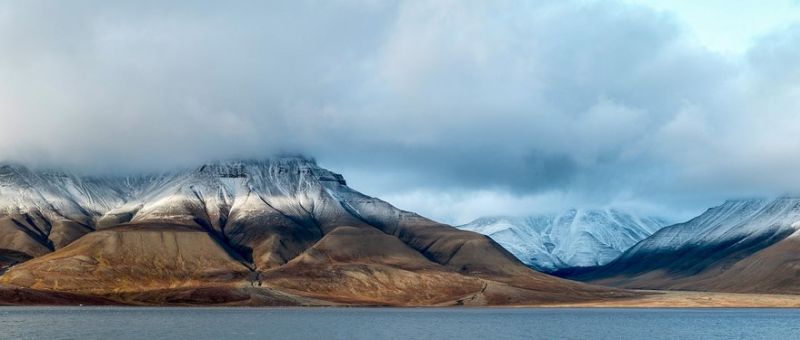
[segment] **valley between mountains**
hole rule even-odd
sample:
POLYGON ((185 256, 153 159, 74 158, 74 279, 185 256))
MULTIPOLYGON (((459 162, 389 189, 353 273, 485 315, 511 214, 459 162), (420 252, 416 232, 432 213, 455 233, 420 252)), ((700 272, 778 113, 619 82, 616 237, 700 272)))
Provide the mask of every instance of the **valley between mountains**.
POLYGON ((667 226, 663 219, 638 217, 616 211, 576 211, 528 220, 529 233, 503 232, 513 220, 480 220, 461 228, 486 233, 491 237, 432 221, 351 189, 340 175, 319 167, 311 158, 281 157, 263 160, 213 162, 185 170, 136 176, 85 176, 64 171, 32 169, 16 165, 0 166, 0 304, 246 305, 251 306, 321 306, 342 305, 433 306, 800 306, 798 241, 795 235, 800 219, 800 199, 729 201, 686 223, 667 226))

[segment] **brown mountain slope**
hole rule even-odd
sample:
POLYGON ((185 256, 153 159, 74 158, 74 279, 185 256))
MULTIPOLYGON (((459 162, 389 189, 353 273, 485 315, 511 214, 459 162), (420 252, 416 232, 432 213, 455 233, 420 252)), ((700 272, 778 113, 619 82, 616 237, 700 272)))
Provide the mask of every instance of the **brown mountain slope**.
POLYGON ((601 284, 612 284, 629 287, 657 287, 661 289, 745 293, 790 294, 800 294, 800 239, 796 232, 794 235, 783 239, 772 245, 731 263, 715 265, 695 276, 675 278, 662 271, 653 272, 637 277, 633 280, 619 280, 614 278, 595 281, 601 284))
MULTIPOLYGON (((9 268, 0 278, 0 283, 52 292, 66 292, 106 298, 126 303, 227 304, 264 305, 370 304, 389 305, 492 304, 526 304, 587 301, 632 297, 632 293, 568 281, 532 271, 485 236, 437 223, 349 189, 340 175, 328 172, 307 159, 292 158, 269 161, 218 163, 175 174, 112 183, 114 189, 101 190, 90 199, 69 196, 56 203, 35 201, 35 208, 54 207, 44 218, 65 215, 62 210, 76 202, 103 202, 78 209, 94 215, 87 228, 97 228, 68 245, 37 253, 36 258, 9 268)), ((36 237, 51 240, 50 232, 36 237)), ((51 191, 72 193, 77 191, 56 189, 51 191)))
POLYGON ((24 224, 10 216, 0 217, 0 249, 8 251, 12 251, 24 254, 28 257, 40 256, 52 250, 42 242, 38 234, 31 230, 24 224))
POLYGON ((171 225, 126 225, 91 233, 61 250, 36 258, 14 267, 1 278, 3 282, 18 286, 81 293, 125 292, 155 289, 173 288, 239 281, 249 276, 248 268, 233 257, 205 231, 185 226, 171 225))
MULTIPOLYGON (((47 291, 67 292, 111 299, 128 303, 177 303, 294 304, 320 304, 427 305, 468 303, 481 304, 527 304, 588 301, 633 296, 627 293, 607 290, 558 279, 522 268, 517 274, 493 277, 484 274, 476 276, 462 274, 430 260, 401 241, 374 228, 338 227, 301 254, 284 265, 264 271, 257 270, 203 230, 193 227, 169 225, 124 225, 89 234, 63 249, 16 266, 0 278, 5 284, 47 291), (276 300, 275 293, 285 298, 276 300)), ((512 264, 504 261, 497 265, 512 264)))

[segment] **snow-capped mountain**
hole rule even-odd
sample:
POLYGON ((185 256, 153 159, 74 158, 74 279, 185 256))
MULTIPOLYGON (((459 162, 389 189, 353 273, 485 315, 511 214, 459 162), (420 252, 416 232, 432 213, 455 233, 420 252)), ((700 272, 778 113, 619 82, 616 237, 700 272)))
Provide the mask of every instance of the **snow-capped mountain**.
POLYGON ((528 303, 535 301, 569 301, 624 294, 617 291, 575 283, 532 271, 486 236, 457 229, 396 208, 380 199, 364 195, 347 186, 342 176, 318 166, 315 161, 301 157, 283 157, 264 160, 214 162, 192 168, 152 175, 92 177, 52 170, 33 170, 13 165, 0 166, 0 291, 9 285, 40 290, 109 297, 116 301, 152 303, 175 301, 253 304, 393 304, 397 305, 528 303))
POLYGON ((90 231, 123 223, 165 219, 183 223, 196 220, 197 209, 202 209, 211 226, 219 227, 232 208, 237 208, 237 214, 244 214, 255 205, 270 204, 254 197, 267 200, 281 197, 283 202, 271 202, 276 206, 292 203, 302 204, 313 193, 309 183, 344 182, 341 176, 320 168, 312 160, 296 157, 284 157, 262 161, 238 161, 210 163, 197 168, 157 174, 126 177, 89 177, 58 170, 33 171, 18 165, 0 165, 0 247, 18 250, 31 256, 38 256, 64 246, 90 231), (10 247, 3 247, 3 243, 11 243, 10 247))
POLYGON ((562 268, 596 266, 607 263, 635 244, 668 224, 664 219, 652 217, 642 217, 612 209, 598 210, 571 209, 562 214, 550 214, 525 217, 483 217, 457 228, 478 232, 489 236, 526 264, 541 271, 554 271, 562 268))
POLYGON ((770 292, 799 293, 798 279, 800 273, 800 197, 781 197, 773 200, 758 199, 732 200, 710 209, 690 221, 667 227, 632 247, 618 258, 604 266, 578 271, 567 276, 626 287, 664 289, 713 290, 744 292, 770 292))
MULTIPOLYGON (((0 166, 0 248, 16 251, 35 257, 61 248, 88 232, 126 223, 142 223, 165 221, 174 224, 201 224, 212 231, 234 233, 238 222, 258 223, 258 219, 271 212, 280 212, 280 216, 303 216, 322 214, 319 218, 359 222, 370 215, 344 216, 337 209, 344 206, 355 212, 355 204, 382 203, 376 212, 365 210, 365 214, 374 213, 396 216, 401 213, 387 204, 349 189, 342 176, 319 167, 313 160, 300 157, 280 157, 264 160, 212 162, 195 168, 155 174, 123 177, 119 176, 88 177, 57 170, 31 170, 22 166, 12 165, 0 166)), ((288 222, 285 217, 280 221, 271 220, 270 224, 304 223, 300 217, 288 222)))

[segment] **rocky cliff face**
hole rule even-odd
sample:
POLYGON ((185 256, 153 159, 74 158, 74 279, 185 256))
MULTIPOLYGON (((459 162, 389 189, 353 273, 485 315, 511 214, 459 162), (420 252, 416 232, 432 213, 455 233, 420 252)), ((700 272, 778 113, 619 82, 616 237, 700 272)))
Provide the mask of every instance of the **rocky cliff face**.
POLYGON ((319 167, 313 160, 300 157, 286 157, 267 160, 216 162, 183 171, 130 177, 88 177, 57 171, 34 171, 18 166, 0 167, 0 262, 5 268, 0 283, 39 290, 65 292, 131 303, 330 304, 337 303, 408 305, 538 303, 550 301, 594 299, 628 294, 562 280, 529 270, 489 238, 440 224, 349 189, 342 176, 319 167))

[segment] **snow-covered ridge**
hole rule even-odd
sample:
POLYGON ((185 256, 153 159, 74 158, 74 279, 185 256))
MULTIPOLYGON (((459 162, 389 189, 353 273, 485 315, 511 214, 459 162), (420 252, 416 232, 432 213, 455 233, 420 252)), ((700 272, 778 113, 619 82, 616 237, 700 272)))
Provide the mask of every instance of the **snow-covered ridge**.
POLYGON ((319 167, 313 159, 301 157, 280 157, 265 160, 229 161, 216 161, 192 168, 163 173, 129 176, 86 176, 59 170, 31 170, 22 166, 9 164, 0 166, 0 213, 11 215, 38 213, 49 219, 64 218, 86 222, 110 214, 131 213, 143 218, 149 213, 169 213, 170 202, 201 197, 204 204, 209 202, 223 204, 230 208, 236 200, 255 192, 259 196, 282 197, 296 196, 317 183, 324 182, 346 185, 342 176, 319 167))
POLYGON ((800 197, 785 196, 773 200, 757 199, 729 200, 718 206, 709 209, 699 216, 687 222, 664 228, 628 251, 626 257, 634 256, 640 253, 672 251, 687 247, 706 246, 757 236, 761 234, 787 232, 800 227, 800 197))
POLYGON ((560 214, 548 214, 525 217, 484 217, 458 227, 465 230, 475 231, 489 236, 508 250, 524 263, 539 270, 552 271, 563 268, 595 266, 607 263, 638 242, 654 233, 668 224, 664 219, 650 217, 641 217, 613 209, 597 210, 587 210, 573 209, 560 214))
MULTIPOLYGON (((213 162, 188 169, 160 174, 124 177, 91 177, 51 171, 33 171, 20 167, 6 167, 0 178, 0 251, 20 255, 21 260, 40 257, 63 249, 92 235, 117 241, 116 235, 138 235, 144 231, 161 234, 189 230, 208 233, 233 258, 251 268, 276 268, 287 264, 308 251, 313 252, 316 243, 339 237, 336 231, 343 227, 360 230, 355 240, 363 240, 362 236, 382 232, 401 248, 409 247, 418 253, 417 258, 424 258, 459 272, 499 273, 506 277, 532 273, 487 238, 470 232, 460 231, 397 208, 379 199, 364 195, 348 187, 341 175, 321 168, 312 160, 300 157, 283 157, 266 160, 213 162)), ((349 256, 362 256, 341 248, 349 256)), ((341 241, 344 248, 349 248, 349 241, 341 241)))
POLYGON ((740 292, 767 291, 771 293, 796 292, 797 265, 796 240, 800 226, 800 197, 783 196, 776 199, 748 199, 727 201, 686 222, 664 228, 629 249, 613 261, 603 266, 574 271, 561 272, 566 277, 628 287, 655 289, 714 290, 740 292))

